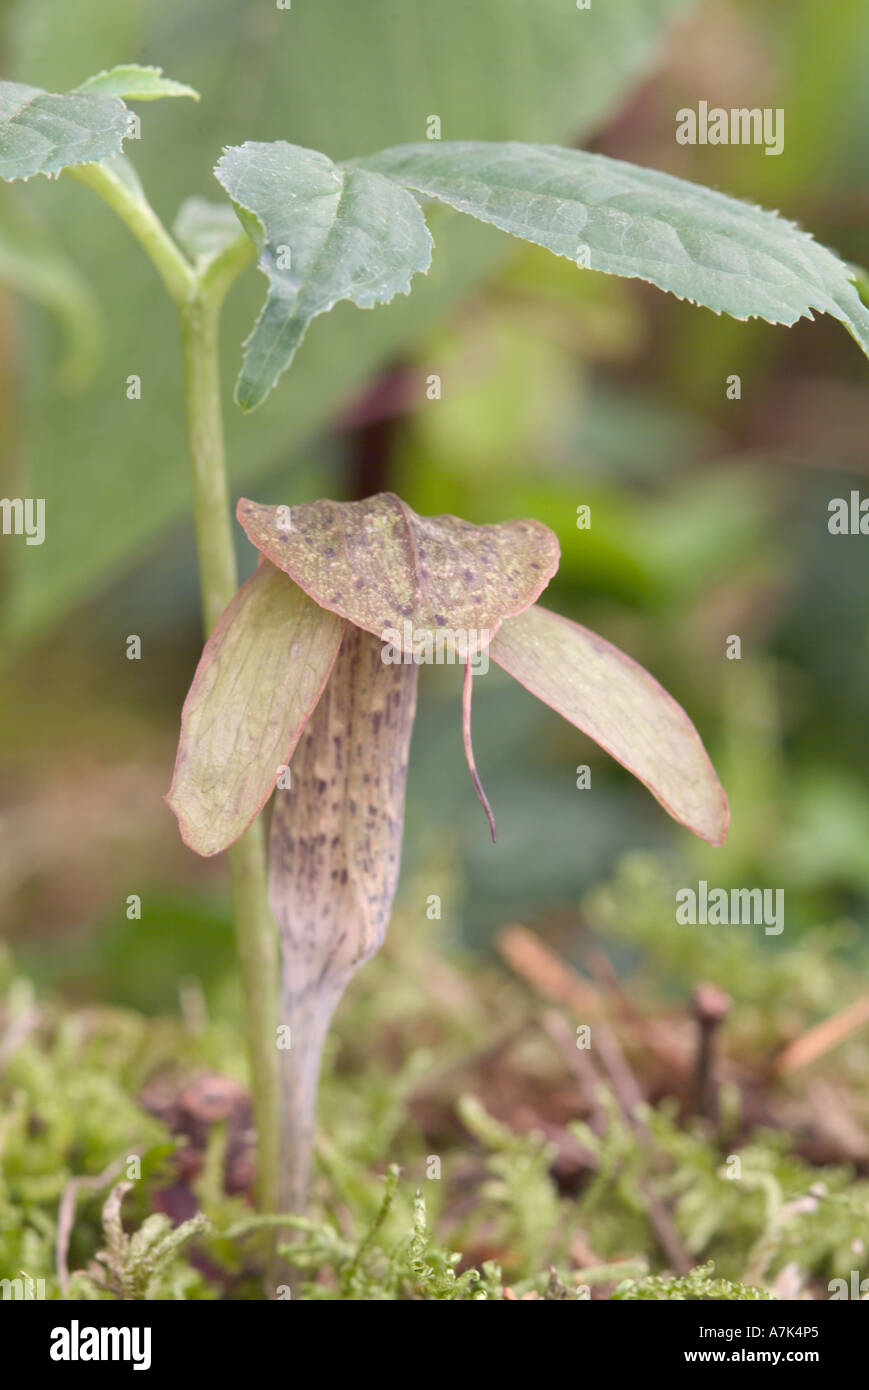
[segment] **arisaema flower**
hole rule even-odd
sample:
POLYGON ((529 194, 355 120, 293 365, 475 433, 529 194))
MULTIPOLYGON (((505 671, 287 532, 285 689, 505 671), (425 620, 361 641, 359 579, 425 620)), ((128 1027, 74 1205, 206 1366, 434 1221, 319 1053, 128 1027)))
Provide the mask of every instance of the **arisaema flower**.
POLYGON ((490 658, 637 776, 676 820, 714 845, 724 842, 728 820, 728 803, 697 733, 685 712, 645 670, 597 635, 535 602, 559 566, 559 542, 547 527, 531 519, 481 527, 451 516, 421 518, 392 493, 352 503, 317 501, 288 509, 240 500, 237 517, 260 554, 259 566, 228 606, 208 640, 184 707, 174 779, 168 797, 186 844, 202 856, 222 852, 242 834, 277 787, 269 835, 269 893, 281 940, 281 1023, 290 1026, 292 1048, 283 1057, 283 1142, 286 1164, 283 1198, 297 1210, 305 1201, 321 1047, 334 1009, 355 970, 377 950, 388 924, 399 871, 406 775, 419 663, 434 657, 464 662, 462 724, 466 755, 478 794, 495 826, 474 767, 470 734, 473 675, 490 658))

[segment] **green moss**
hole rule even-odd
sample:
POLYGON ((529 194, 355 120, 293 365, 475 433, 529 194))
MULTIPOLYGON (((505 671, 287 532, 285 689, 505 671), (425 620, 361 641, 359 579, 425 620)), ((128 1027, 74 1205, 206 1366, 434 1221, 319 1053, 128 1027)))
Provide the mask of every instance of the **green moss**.
MULTIPOLYGON (((41 996, 0 961, 0 1044, 9 1051, 0 1082, 0 1275, 45 1280, 47 1298, 252 1299, 280 1296, 269 1253, 274 1245, 294 1270, 292 1297, 315 1300, 668 1299, 753 1299, 773 1296, 777 1279, 797 1274, 803 1291, 825 1298, 829 1279, 848 1275, 860 1257, 869 1207, 869 1183, 844 1164, 815 1167, 795 1152, 789 1135, 769 1127, 746 1130, 734 1093, 724 1095, 725 1120, 716 1138, 703 1123, 681 1119, 670 1101, 639 1111, 640 1133, 606 1091, 601 1096, 607 1121, 601 1133, 575 1122, 568 1132, 591 1157, 571 1186, 553 1177, 554 1146, 543 1122, 535 1129, 536 1096, 565 1083, 564 1064, 536 1025, 537 1002, 503 972, 468 960, 397 925, 386 948, 361 975, 339 1012, 326 1061, 315 1181, 310 1218, 257 1217, 245 1192, 225 1190, 237 1133, 226 1119, 205 1126, 191 1167, 191 1136, 170 1132, 169 1112, 151 1113, 142 1101, 156 1090, 170 1097, 201 1075, 244 1076, 242 1036, 223 1005, 194 1030, 179 1017, 146 1018, 130 1010, 73 1007, 41 996), (694 1271, 674 1278, 649 1213, 649 1193, 666 1206, 694 1271), (78 1187, 67 1257, 70 1278, 64 1294, 58 1284, 56 1254, 60 1202, 73 1177, 93 1180, 78 1187), (493 1041, 524 1028, 497 1082, 486 1056, 493 1041), (131 1179, 122 1203, 103 1209, 115 1183, 131 1179), (502 1093, 505 1078, 522 1089, 520 1100, 508 1103, 502 1093)), ((647 942, 645 926, 654 920, 648 885, 630 888, 636 866, 624 870, 610 890, 621 934, 674 970, 666 939, 647 942)), ((784 950, 771 971, 801 990, 801 1018, 811 1017, 812 1000, 841 990, 838 963, 829 959, 810 990, 806 942, 784 950)), ((723 983, 760 1003, 752 958, 738 979, 739 961, 722 958, 723 983)), ((846 1076, 855 1059, 838 1058, 836 1076, 846 1076)))

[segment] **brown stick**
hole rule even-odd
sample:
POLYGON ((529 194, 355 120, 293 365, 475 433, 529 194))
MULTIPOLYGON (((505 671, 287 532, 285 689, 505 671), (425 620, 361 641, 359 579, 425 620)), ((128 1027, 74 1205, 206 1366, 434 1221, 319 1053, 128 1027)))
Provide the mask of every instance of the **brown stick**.
POLYGON ((694 1014, 698 1028, 694 1083, 694 1105, 698 1114, 714 1122, 718 1120, 719 1104, 717 1065, 717 1036, 720 1025, 729 1012, 731 1003, 729 996, 714 984, 702 983, 695 988, 693 1000, 694 1014))
POLYGON ((72 1178, 64 1188, 59 1206, 56 1240, 56 1261, 59 1285, 62 1292, 66 1293, 69 1284, 68 1257, 68 1249, 75 1217, 77 1195, 80 1190, 97 1190, 108 1185, 120 1171, 123 1165, 121 1160, 114 1160, 101 1174, 89 1177, 81 1176, 72 1178))
POLYGON ((498 934, 496 944, 499 952, 513 970, 533 986, 537 993, 553 1002, 565 1005, 581 1013, 600 1015, 600 1002, 596 991, 588 984, 533 933, 523 926, 516 924, 503 928, 498 934))
POLYGON ((788 1075, 817 1059, 841 1043, 851 1034, 869 1023, 869 995, 863 995, 842 1010, 811 1028, 787 1046, 772 1062, 772 1071, 779 1076, 788 1075))
POLYGON ((601 1133, 606 1126, 606 1114, 600 1103, 598 1093, 602 1083, 591 1058, 586 1050, 577 1048, 575 1037, 563 1016, 550 1010, 542 1016, 542 1027, 556 1046, 569 1071, 575 1075, 589 1104, 589 1122, 595 1133, 601 1133))

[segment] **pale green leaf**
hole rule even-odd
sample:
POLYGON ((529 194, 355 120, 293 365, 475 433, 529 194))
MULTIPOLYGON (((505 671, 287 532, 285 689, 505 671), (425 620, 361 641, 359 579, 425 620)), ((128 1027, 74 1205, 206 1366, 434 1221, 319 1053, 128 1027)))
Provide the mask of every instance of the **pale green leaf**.
POLYGON ((182 836, 187 845, 201 855, 214 855, 235 841, 262 808, 320 696, 339 647, 344 624, 332 614, 321 610, 280 571, 263 562, 228 606, 208 640, 185 703, 175 771, 167 802, 178 818, 182 836))
POLYGON ((523 520, 480 526, 453 516, 420 517, 393 493, 383 493, 351 504, 322 500, 289 508, 263 505, 241 498, 236 513, 251 542, 275 565, 286 572, 315 602, 381 638, 388 629, 396 635, 389 640, 402 651, 412 650, 414 641, 426 633, 442 634, 446 651, 467 640, 471 650, 484 648, 505 617, 516 614, 535 601, 558 567, 559 549, 555 535, 539 521, 523 520))
POLYGON ((92 76, 73 90, 80 93, 93 93, 140 101, 148 101, 166 97, 189 97, 198 101, 201 97, 194 88, 164 77, 161 67, 133 65, 116 66, 92 76))
POLYGON ((855 290, 848 266, 797 226, 774 213, 660 172, 588 152, 541 145, 463 141, 393 147, 359 163, 394 179, 402 185, 597 271, 646 280, 685 299, 740 319, 759 317, 774 323, 791 324, 815 310, 839 318, 869 355, 869 313, 855 290))
POLYGON ((0 178, 5 180, 26 179, 38 174, 55 175, 66 167, 84 163, 100 162, 120 153, 128 128, 129 114, 121 101, 113 97, 90 94, 50 94, 38 88, 15 83, 1 82, 0 87, 0 178))
POLYGON ((645 784, 670 815, 698 835, 716 845, 725 840, 729 818, 728 802, 697 732, 685 712, 645 669, 593 632, 536 604, 518 616, 506 620, 489 649, 492 659, 530 691, 590 737, 645 784))
POLYGON ((363 170, 342 170, 323 154, 281 142, 249 143, 225 151, 214 173, 240 212, 240 219, 259 250, 259 267, 269 280, 268 297, 245 347, 235 398, 245 410, 260 403, 290 363, 310 321, 345 298, 366 309, 409 291, 412 275, 429 268, 432 240, 416 199, 390 180, 363 170))
POLYGON ((233 209, 228 203, 218 203, 198 197, 190 197, 181 205, 172 228, 174 237, 199 268, 211 261, 239 237, 239 221, 233 209))
POLYGON ((103 171, 112 174, 120 185, 133 197, 144 205, 148 202, 143 186, 137 170, 125 154, 122 153, 103 163, 103 171))

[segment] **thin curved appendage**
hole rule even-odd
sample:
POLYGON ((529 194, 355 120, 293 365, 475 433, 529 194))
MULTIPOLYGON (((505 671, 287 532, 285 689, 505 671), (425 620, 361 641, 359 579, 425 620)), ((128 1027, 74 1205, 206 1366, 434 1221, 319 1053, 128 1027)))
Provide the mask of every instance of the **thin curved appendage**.
POLYGON ((475 791, 488 819, 493 842, 497 842, 497 834, 495 818, 477 771, 473 751, 471 733, 471 715, 473 672, 470 659, 465 664, 462 700, 462 727, 465 756, 475 791))

